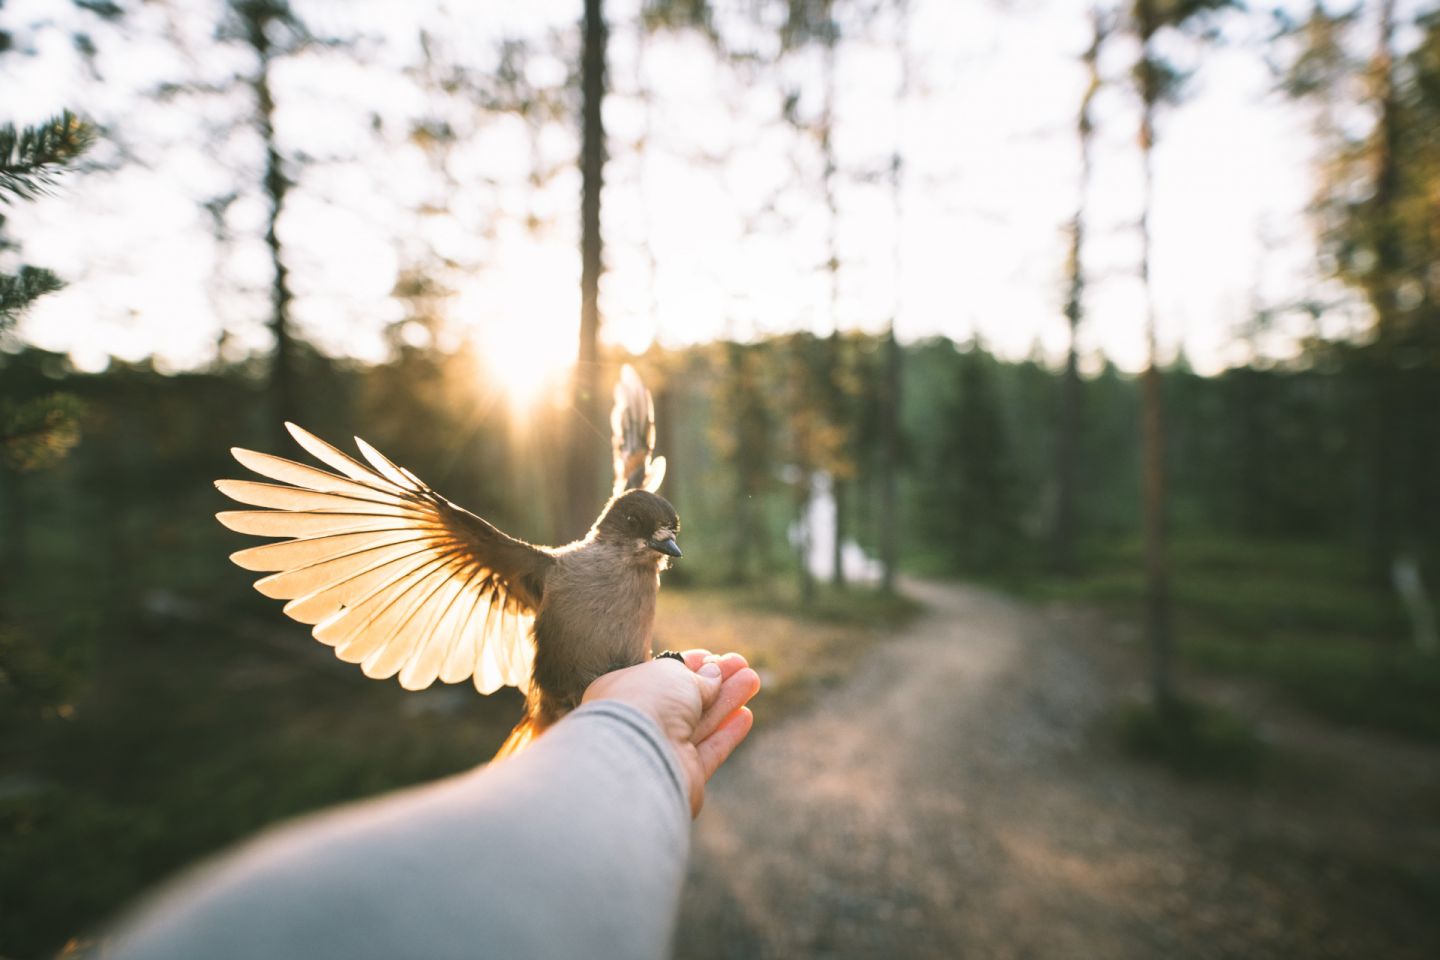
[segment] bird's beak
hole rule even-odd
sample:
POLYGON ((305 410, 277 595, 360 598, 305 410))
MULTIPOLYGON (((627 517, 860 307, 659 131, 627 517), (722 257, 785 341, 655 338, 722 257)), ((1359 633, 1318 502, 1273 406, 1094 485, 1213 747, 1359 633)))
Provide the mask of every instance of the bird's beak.
POLYGON ((647 546, 651 549, 674 558, 682 558, 682 553, 675 540, 674 535, 668 533, 647 541, 647 546))

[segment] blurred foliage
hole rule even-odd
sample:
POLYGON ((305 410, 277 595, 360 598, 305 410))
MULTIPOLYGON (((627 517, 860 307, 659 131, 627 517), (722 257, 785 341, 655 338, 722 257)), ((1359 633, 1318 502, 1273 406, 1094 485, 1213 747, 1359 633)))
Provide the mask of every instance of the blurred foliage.
MULTIPOLYGON (((17 474, 52 467, 78 442, 80 404, 72 397, 56 391, 35 395, 17 391, 13 378, 0 382, 0 493, 17 483, 17 474)), ((0 204, 32 200, 51 190, 61 173, 68 171, 94 141, 94 129, 68 110, 38 125, 18 129, 8 124, 0 127, 0 204)), ((64 286, 50 270, 23 265, 12 275, 0 273, 0 346, 4 345, 20 317, 39 298, 64 286)), ((17 541, 3 550, 5 564, 16 563, 22 544, 17 541)), ((5 522, 9 527, 19 522, 12 503, 5 522)), ((17 246, 0 233, 0 251, 17 246)), ((0 232, 5 224, 4 216, 0 216, 0 232)))
POLYGON ((1120 742, 1125 750, 1138 758, 1162 764, 1182 776, 1248 780, 1257 775, 1265 748, 1251 726, 1241 718, 1216 706, 1178 699, 1165 708, 1158 708, 1152 703, 1132 704, 1113 718, 1120 742))
POLYGON ((18 317, 20 313, 39 297, 59 289, 64 285, 51 271, 23 265, 14 276, 0 275, 0 329, 8 329, 18 317))
MULTIPOLYGON (((1399 604, 1369 580, 1362 552, 1339 544, 1289 539, 1250 540, 1190 534, 1174 544, 1175 614, 1181 653, 1192 664, 1212 670, 1261 679, 1297 703, 1336 722, 1370 727, 1440 744, 1440 661, 1414 648, 1399 604)), ((1140 543, 1131 540, 1091 549, 1084 576, 1066 579, 1013 578, 1002 582, 1030 598, 1098 606, 1118 622, 1138 622, 1144 595, 1139 565, 1140 543)))
POLYGON ((69 167, 89 148, 94 138, 94 130, 74 114, 67 111, 41 124, 19 129, 8 123, 0 127, 0 201, 12 201, 16 199, 35 199, 54 185, 58 175, 69 167))
POLYGON ((0 459, 5 467, 20 472, 40 470, 54 466, 80 441, 79 422, 82 405, 72 396, 61 393, 42 395, 18 404, 0 397, 0 423, 4 424, 3 444, 0 448, 0 459))

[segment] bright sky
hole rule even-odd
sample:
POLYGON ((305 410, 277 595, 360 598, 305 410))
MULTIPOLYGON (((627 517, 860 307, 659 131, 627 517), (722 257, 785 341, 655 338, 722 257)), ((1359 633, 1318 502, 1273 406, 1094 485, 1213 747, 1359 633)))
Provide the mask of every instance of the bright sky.
MULTIPOLYGON (((881 19, 851 33, 838 55, 836 92, 841 303, 832 319, 825 270, 830 219, 819 194, 821 163, 814 145, 776 123, 782 90, 721 64, 697 37, 639 35, 634 0, 610 0, 612 88, 605 118, 611 139, 604 212, 607 269, 602 288, 603 337, 633 350, 801 328, 881 328, 895 314, 902 337, 979 335, 1006 356, 1063 353, 1065 228, 1078 200, 1074 116, 1085 80, 1078 56, 1088 42, 1088 5, 1070 0, 914 0, 905 38, 913 57, 909 92, 902 102, 897 22, 881 19), (907 160, 899 215, 883 172, 897 146, 907 160)), ((318 33, 364 34, 365 67, 343 51, 296 58, 280 66, 275 79, 281 147, 320 159, 303 171, 280 229, 296 287, 295 320, 326 351, 378 359, 384 326, 403 315, 390 294, 398 270, 435 250, 462 265, 451 277, 450 336, 478 336, 509 371, 529 376, 573 353, 579 298, 577 135, 569 129, 498 117, 476 123, 446 163, 449 186, 433 179, 434 162, 402 135, 430 103, 424 88, 395 74, 416 59, 416 25, 438 6, 451 13, 441 43, 492 66, 497 39, 559 32, 576 53, 579 0, 522 3, 294 0, 318 33), (445 198, 451 211, 422 218, 415 208, 445 198), (537 184, 528 178, 537 160, 555 173, 537 184)), ((206 48, 189 60, 158 40, 100 41, 103 85, 90 80, 62 30, 36 34, 38 57, 0 57, 0 117, 26 122, 70 104, 119 129, 146 162, 70 180, 56 196, 14 209, 7 226, 30 262, 56 268, 72 285, 39 304, 22 327, 31 343, 69 352, 84 369, 154 354, 167 369, 206 364, 224 333, 231 355, 266 349, 265 200, 249 186, 223 215, 234 244, 220 248, 197 201, 234 189, 236 169, 254 180, 259 155, 254 134, 239 128, 219 148, 200 136, 200 123, 223 130, 247 109, 243 93, 157 105, 136 99, 140 91, 197 73, 216 79, 248 68, 244 53, 206 48)), ((1184 350, 1202 372, 1248 359, 1239 335, 1256 305, 1290 304, 1316 292, 1315 247, 1303 212, 1314 188, 1307 114, 1275 95, 1258 47, 1263 24, 1235 18, 1221 48, 1204 53, 1187 102, 1163 116, 1155 161, 1154 276, 1163 351, 1184 350)), ((1132 370, 1143 364, 1144 297, 1136 275, 1140 186, 1133 97, 1116 83, 1100 97, 1086 264, 1092 275, 1081 348, 1132 370)), ((213 22, 212 1, 138 9, 130 36, 179 34, 201 48, 213 22)), ((819 55, 794 57, 783 69, 807 117, 819 111, 823 73, 819 55)), ((0 26, 31 24, 55 10, 53 0, 11 0, 0 14, 0 26)), ((545 56, 530 63, 528 79, 544 87, 564 78, 565 61, 545 56)), ((1306 330, 1280 325, 1258 348, 1281 357, 1306 330)), ((1109 79, 1122 81, 1135 52, 1117 41, 1102 65, 1109 79)), ((733 41, 765 43, 721 17, 733 41)))

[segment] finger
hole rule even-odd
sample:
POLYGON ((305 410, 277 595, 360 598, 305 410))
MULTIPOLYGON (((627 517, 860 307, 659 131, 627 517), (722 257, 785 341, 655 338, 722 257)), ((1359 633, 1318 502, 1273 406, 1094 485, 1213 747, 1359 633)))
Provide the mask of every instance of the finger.
POLYGON ((695 649, 686 651, 681 654, 687 667, 696 673, 706 661, 718 662, 722 669, 722 678, 727 679, 737 671, 749 665, 741 654, 733 652, 722 655, 717 655, 703 649, 695 649))
POLYGON ((696 746, 706 782, 729 757, 740 743, 746 738, 753 726, 753 714, 748 707, 742 707, 727 717, 711 735, 696 746))
POLYGON ((748 662, 744 656, 735 652, 731 652, 723 655, 719 661, 722 667, 722 675, 727 679, 735 673, 742 669, 749 666, 748 662))
POLYGON ((738 671, 722 684, 717 697, 708 704, 697 725, 691 741, 698 744, 714 733, 727 719, 751 699, 759 690, 761 682, 757 673, 748 667, 738 671))
MULTIPOLYGON (((720 664, 712 659, 704 662, 692 676, 693 680, 697 684, 700 696, 700 708, 697 715, 692 713, 692 718, 699 723, 720 697, 725 683, 720 664)), ((693 731, 692 732, 692 742, 694 742, 693 731)))
POLYGON ((710 651, 701 648, 691 649, 692 650, 683 651, 681 655, 686 666, 693 672, 697 672, 706 659, 714 655, 710 651))

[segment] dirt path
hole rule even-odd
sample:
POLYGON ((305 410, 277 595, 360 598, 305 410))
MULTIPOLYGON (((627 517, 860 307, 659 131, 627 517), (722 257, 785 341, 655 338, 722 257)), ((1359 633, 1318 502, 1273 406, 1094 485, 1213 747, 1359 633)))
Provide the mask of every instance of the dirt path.
POLYGON ((1096 719, 1133 689, 1138 650, 1117 657, 1082 624, 1037 612, 996 594, 956 585, 911 584, 930 610, 900 637, 877 646, 847 682, 825 694, 814 708, 767 727, 760 701, 758 731, 712 785, 698 830, 676 952, 681 957, 943 957, 1014 958, 1285 957, 1440 957, 1440 759, 1435 752, 1353 737, 1327 738, 1284 714, 1263 729, 1287 757, 1287 741, 1309 744, 1294 771, 1247 787, 1186 783, 1118 757, 1096 731, 1096 719))

